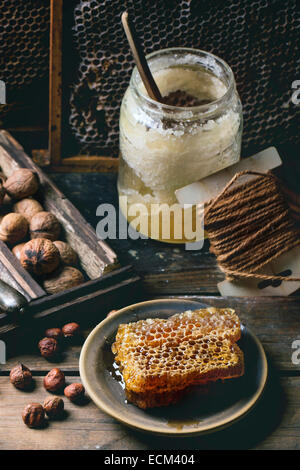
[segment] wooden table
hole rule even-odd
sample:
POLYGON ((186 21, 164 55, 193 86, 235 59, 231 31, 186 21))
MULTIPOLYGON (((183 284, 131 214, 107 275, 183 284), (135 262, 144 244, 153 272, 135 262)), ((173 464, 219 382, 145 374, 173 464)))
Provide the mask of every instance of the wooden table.
MULTIPOLYGON (((209 254, 207 243, 201 251, 186 251, 181 246, 161 244, 150 240, 114 240, 109 243, 117 251, 121 263, 131 263, 143 277, 142 287, 134 298, 124 298, 123 304, 111 305, 111 308, 119 308, 135 301, 163 297, 176 297, 181 296, 198 299, 215 307, 232 305, 243 320, 262 341, 269 358, 270 376, 265 394, 255 409, 241 421, 226 430, 200 438, 172 440, 145 435, 127 429, 99 410, 90 400, 82 406, 76 406, 65 400, 67 415, 65 420, 58 422, 53 421, 45 430, 31 430, 24 426, 21 417, 22 408, 31 401, 43 402, 47 394, 42 385, 43 376, 53 367, 58 366, 65 372, 67 382, 79 381, 78 362, 80 346, 69 347, 64 356, 62 362, 52 365, 38 355, 31 336, 22 347, 22 353, 8 359, 7 364, 1 366, 0 379, 0 449, 103 449, 110 450, 129 449, 244 449, 248 448, 269 449, 300 449, 300 365, 292 363, 293 342, 300 339, 300 297, 296 295, 286 298, 236 298, 227 300, 218 296, 216 285, 224 277, 216 265, 214 257, 209 254), (9 371, 19 360, 32 369, 36 384, 35 390, 30 394, 16 390, 9 382, 9 371)), ((116 176, 112 174, 77 174, 67 175, 57 174, 52 176, 56 184, 79 209, 87 220, 95 227, 97 223, 96 208, 102 202, 116 203, 116 176)), ((99 321, 106 315, 99 304, 99 321)))

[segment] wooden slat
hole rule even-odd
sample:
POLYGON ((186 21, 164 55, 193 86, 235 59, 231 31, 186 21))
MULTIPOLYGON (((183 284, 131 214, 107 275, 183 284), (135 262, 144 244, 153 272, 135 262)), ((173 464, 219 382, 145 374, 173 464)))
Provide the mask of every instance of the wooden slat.
POLYGON ((68 172, 118 172, 119 162, 118 158, 114 157, 81 155, 77 155, 73 157, 63 158, 59 165, 53 164, 51 163, 50 171, 61 172, 65 173, 68 172))
POLYGON ((50 49, 49 80, 49 151, 53 164, 59 164, 61 160, 61 140, 62 104, 62 45, 63 23, 63 0, 51 0, 50 5, 50 49))
POLYGON ((15 288, 20 292, 26 297, 28 301, 39 297, 43 297, 46 293, 40 286, 20 264, 4 242, 0 241, 0 268, 1 278, 10 285, 15 288))
POLYGON ((178 270, 173 270, 165 269, 152 272, 146 272, 144 275, 145 290, 152 295, 187 294, 211 294, 218 293, 217 283, 224 280, 224 274, 218 269, 215 259, 212 258, 206 259, 201 268, 196 268, 188 269, 178 266, 178 270))
POLYGON ((0 322, 0 335, 1 339, 7 342, 7 347, 12 355, 16 348, 25 347, 25 342, 36 344, 33 340, 35 331, 40 328, 45 329, 49 324, 53 325, 62 324, 72 321, 76 321, 82 324, 96 324, 104 318, 103 312, 113 309, 115 305, 123 306, 129 296, 133 297, 138 289, 137 285, 140 277, 128 274, 119 279, 117 278, 107 285, 103 284, 102 288, 93 289, 88 293, 76 296, 66 293, 66 298, 63 297, 55 304, 48 306, 48 299, 51 301, 51 297, 45 298, 45 304, 41 301, 35 307, 34 302, 30 305, 30 312, 26 318, 25 314, 19 324, 8 322, 0 322))
MULTIPOLYGON (((20 450, 25 449, 43 449, 94 450, 98 449, 111 450, 157 449, 161 450, 188 449, 196 450, 207 449, 245 449, 249 448, 266 449, 297 449, 300 445, 300 377, 284 377, 279 381, 274 377, 266 391, 265 395, 254 410, 239 422, 223 431, 203 437, 188 439, 170 439, 148 435, 132 431, 124 427, 96 408, 92 402, 88 402, 83 406, 77 406, 65 399, 66 418, 61 421, 51 421, 46 429, 38 430, 31 430, 24 425, 20 416, 25 405, 30 402, 42 402, 49 395, 44 389, 42 383, 42 377, 35 377, 36 387, 32 393, 26 393, 16 390, 9 382, 8 377, 0 377, 0 391, 1 395, 0 406, 0 449, 20 450), (285 409, 282 417, 282 396, 285 396, 285 409)), ((67 383, 79 381, 78 375, 67 377, 67 383)))

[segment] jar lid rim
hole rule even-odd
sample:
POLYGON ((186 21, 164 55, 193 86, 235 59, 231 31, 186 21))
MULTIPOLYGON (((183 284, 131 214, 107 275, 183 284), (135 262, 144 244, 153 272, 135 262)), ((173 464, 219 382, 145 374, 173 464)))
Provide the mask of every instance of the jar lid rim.
POLYGON ((211 58, 223 67, 226 72, 228 73, 229 79, 226 92, 219 98, 210 102, 209 104, 203 104, 196 106, 176 106, 157 102, 157 101, 149 97, 149 95, 144 93, 143 92, 138 85, 137 80, 141 80, 137 67, 135 66, 132 72, 131 82, 137 94, 150 105, 165 111, 176 112, 183 112, 187 111, 197 113, 206 110, 207 113, 211 112, 211 107, 217 108, 227 101, 231 94, 235 83, 233 71, 229 65, 224 60, 209 52, 199 49, 184 47, 174 47, 157 50, 151 53, 146 56, 147 62, 159 55, 163 54, 185 52, 183 53, 198 54, 204 54, 211 58))

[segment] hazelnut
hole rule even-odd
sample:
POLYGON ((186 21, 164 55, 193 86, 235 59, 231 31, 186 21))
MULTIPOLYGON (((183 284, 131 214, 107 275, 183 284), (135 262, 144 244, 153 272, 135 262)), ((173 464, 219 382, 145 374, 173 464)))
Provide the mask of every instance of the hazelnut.
POLYGON ((85 391, 85 390, 82 384, 80 383, 75 383, 71 384, 64 389, 64 394, 69 400, 74 402, 78 401, 83 398, 85 391))
POLYGON ((57 397, 49 397, 47 398, 46 398, 43 404, 43 407, 47 415, 50 419, 54 419, 61 416, 63 412, 64 408, 64 402, 61 398, 57 397))
POLYGON ((36 174, 32 171, 28 169, 22 169, 15 170, 13 173, 4 183, 4 187, 9 196, 17 200, 21 199, 26 198, 35 194, 38 189, 39 185, 38 179, 36 174))
POLYGON ((32 403, 27 405, 24 409, 22 414, 22 418, 24 422, 28 427, 33 428, 39 428, 43 426, 45 422, 45 413, 43 408, 41 404, 37 403, 32 403))
POLYGON ((21 243, 17 245, 15 245, 12 249, 13 254, 17 257, 16 258, 20 260, 21 256, 21 253, 23 248, 26 243, 27 242, 22 242, 24 243, 21 243))
POLYGON ((29 389, 31 386, 33 382, 32 375, 31 371, 24 365, 23 364, 19 364, 13 368, 10 373, 10 382, 17 388, 22 390, 29 389))
POLYGON ((58 266, 60 262, 60 258, 58 249, 55 246, 50 240, 42 238, 36 238, 26 243, 23 248, 21 254, 20 261, 23 267, 28 271, 34 274, 39 275, 46 274, 51 272, 55 270, 58 266))
POLYGON ((119 311, 114 309, 109 312, 108 313, 106 317, 107 317, 107 318, 112 316, 118 312, 119 311))
POLYGON ((56 392, 62 389, 65 385, 65 377, 63 372, 58 368, 54 368, 48 372, 44 379, 44 385, 45 389, 51 392, 56 392))
POLYGON ((63 326, 62 331, 63 334, 65 338, 72 338, 80 336, 80 325, 74 322, 73 323, 69 323, 63 326))
POLYGON ((66 267, 54 272, 43 281, 43 286, 47 293, 54 294, 79 285, 84 282, 84 277, 82 273, 78 269, 71 267, 66 267))
POLYGON ((55 246, 56 246, 59 251, 62 263, 65 265, 74 266, 78 263, 78 258, 77 254, 70 245, 62 241, 56 240, 58 241, 54 241, 55 246))
POLYGON ((40 352, 40 354, 44 357, 49 359, 53 358, 58 355, 59 350, 59 346, 57 340, 53 338, 50 338, 46 337, 39 341, 38 345, 40 352))
POLYGON ((50 328, 45 331, 45 337, 50 338, 52 338, 56 340, 57 341, 61 340, 63 336, 62 330, 59 328, 50 328))
POLYGON ((61 229, 60 224, 56 217, 51 212, 41 211, 33 216, 30 222, 30 234, 32 239, 39 238, 45 238, 53 241, 58 239, 61 229))
POLYGON ((8 213, 10 214, 5 215, 2 220, 0 226, 0 239, 5 242, 12 244, 16 243, 21 240, 26 236, 28 229, 28 223, 26 219, 20 214, 12 213, 8 213))
POLYGON ((28 198, 26 198, 21 200, 14 204, 13 208, 14 212, 18 213, 22 215, 27 219, 27 220, 29 224, 31 220, 34 215, 38 213, 43 211, 43 208, 39 202, 34 199, 28 198))

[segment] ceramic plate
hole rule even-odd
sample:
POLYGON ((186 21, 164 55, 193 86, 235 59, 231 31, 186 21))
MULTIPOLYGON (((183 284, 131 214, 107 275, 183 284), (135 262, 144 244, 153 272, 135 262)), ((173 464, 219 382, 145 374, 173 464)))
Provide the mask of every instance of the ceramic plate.
POLYGON ((166 318, 174 314, 190 309, 202 308, 207 306, 198 302, 184 299, 169 299, 144 302, 132 305, 122 309, 116 314, 104 320, 90 333, 83 346, 80 358, 80 375, 87 392, 96 405, 105 412, 124 424, 135 429, 160 435, 176 436, 185 436, 202 434, 218 430, 227 426, 243 416, 253 407, 262 394, 267 378, 267 360, 262 346, 257 337, 244 326, 242 328, 242 337, 238 344, 244 352, 245 360, 245 375, 240 378, 213 384, 210 393, 206 395, 201 394, 199 389, 195 388, 193 392, 186 395, 181 402, 173 406, 143 410, 127 402, 120 378, 114 367, 114 359, 111 349, 119 324, 155 317, 166 318))

